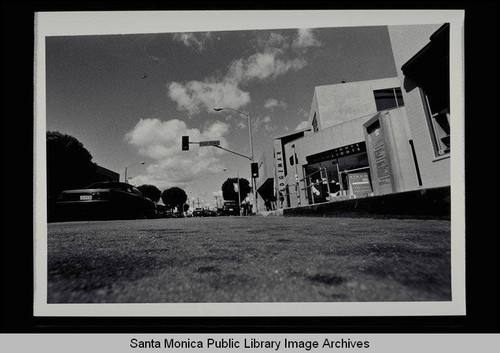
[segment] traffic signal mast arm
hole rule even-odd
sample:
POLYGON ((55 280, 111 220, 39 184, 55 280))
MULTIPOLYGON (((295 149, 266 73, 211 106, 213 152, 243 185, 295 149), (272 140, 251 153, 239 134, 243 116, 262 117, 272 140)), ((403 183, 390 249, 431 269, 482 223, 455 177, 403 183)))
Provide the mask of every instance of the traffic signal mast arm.
POLYGON ((234 151, 232 151, 228 149, 224 148, 219 145, 214 146, 212 147, 216 147, 224 150, 231 153, 241 156, 250 160, 251 162, 252 160, 252 158, 248 156, 244 155, 234 151))
POLYGON ((189 144, 197 144, 201 147, 204 147, 211 146, 219 148, 231 153, 235 154, 248 159, 251 161, 253 161, 252 157, 244 155, 240 153, 224 148, 220 146, 220 140, 205 141, 195 142, 189 141, 189 136, 182 136, 182 150, 187 151, 189 150, 189 144))

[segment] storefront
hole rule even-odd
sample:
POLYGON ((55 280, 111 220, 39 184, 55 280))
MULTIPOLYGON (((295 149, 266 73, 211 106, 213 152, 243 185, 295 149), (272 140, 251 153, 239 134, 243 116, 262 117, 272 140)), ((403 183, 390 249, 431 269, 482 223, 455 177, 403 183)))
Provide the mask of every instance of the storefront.
POLYGON ((372 193, 371 178, 365 142, 359 142, 312 155, 306 157, 307 163, 303 168, 304 175, 302 187, 305 191, 308 203, 312 204, 329 201, 345 197, 362 197, 367 196, 372 193))

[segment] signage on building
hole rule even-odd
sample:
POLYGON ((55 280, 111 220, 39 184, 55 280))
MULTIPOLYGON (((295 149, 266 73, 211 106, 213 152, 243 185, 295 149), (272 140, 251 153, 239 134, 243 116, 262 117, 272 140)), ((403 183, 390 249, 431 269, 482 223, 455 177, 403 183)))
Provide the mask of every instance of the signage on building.
POLYGON ((306 157, 308 164, 316 163, 324 161, 328 161, 333 159, 359 153, 366 152, 366 144, 365 141, 351 144, 330 150, 312 155, 306 157))
POLYGON ((354 173, 349 173, 348 175, 350 187, 350 192, 358 197, 368 196, 372 191, 369 177, 368 172, 358 172, 354 173))
POLYGON ((371 147, 372 162, 374 162, 372 167, 374 178, 375 190, 377 194, 385 194, 393 192, 393 184, 392 180, 390 162, 385 139, 384 134, 379 122, 377 121, 367 128, 367 130, 371 147))
POLYGON ((276 183, 278 190, 284 192, 286 188, 285 173, 284 161, 283 154, 283 150, 281 142, 279 139, 274 141, 275 164, 276 182, 276 183))

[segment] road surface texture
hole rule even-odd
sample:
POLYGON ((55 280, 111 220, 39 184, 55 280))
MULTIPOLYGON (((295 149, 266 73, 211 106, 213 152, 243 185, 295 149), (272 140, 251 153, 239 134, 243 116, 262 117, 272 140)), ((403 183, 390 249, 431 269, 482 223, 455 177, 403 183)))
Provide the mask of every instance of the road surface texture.
POLYGON ((256 216, 83 222, 48 223, 48 303, 161 303, 196 302, 309 302, 357 301, 451 301, 450 260, 450 221, 354 218, 266 217, 256 216))

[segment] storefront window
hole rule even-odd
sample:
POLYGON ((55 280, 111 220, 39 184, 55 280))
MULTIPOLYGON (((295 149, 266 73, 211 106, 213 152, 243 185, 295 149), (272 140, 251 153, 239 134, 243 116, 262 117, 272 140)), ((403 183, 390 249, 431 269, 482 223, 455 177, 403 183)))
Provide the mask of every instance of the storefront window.
POLYGON ((308 164, 304 168, 306 190, 306 194, 309 204, 324 202, 331 200, 336 197, 349 194, 349 173, 361 170, 365 172, 370 176, 367 152, 358 153, 308 164))

